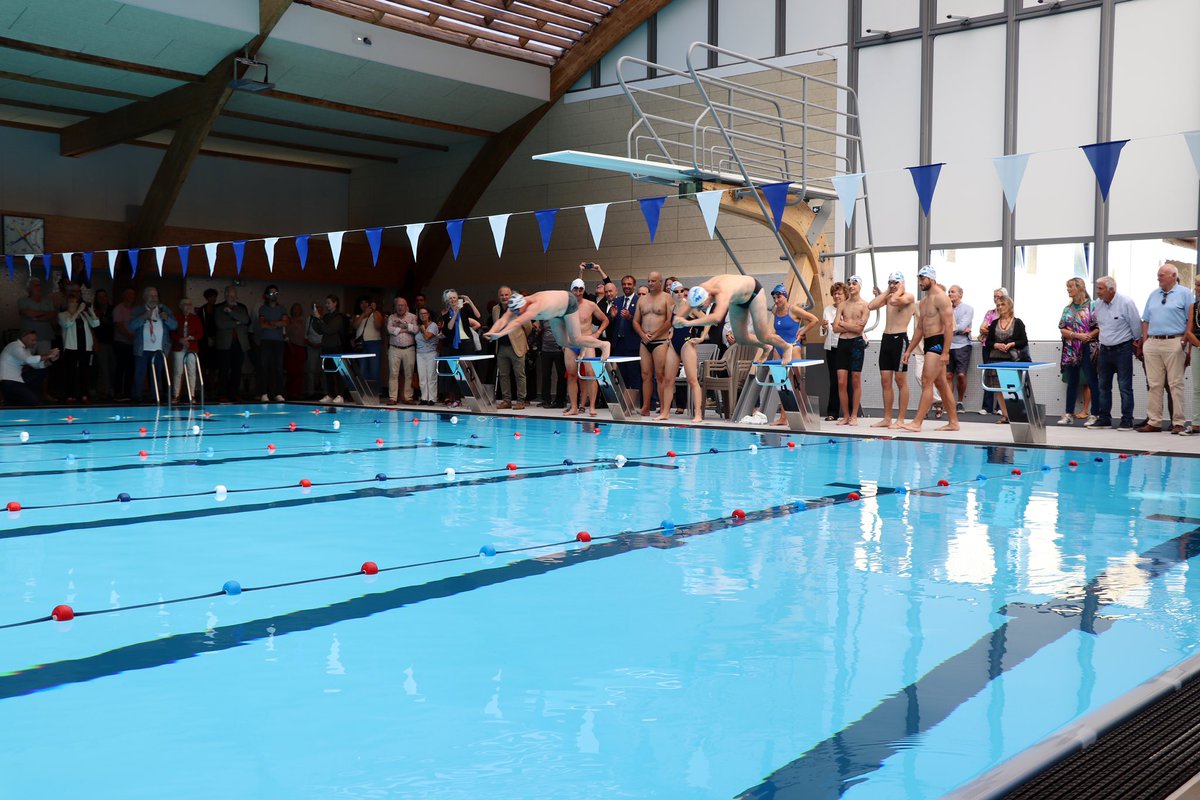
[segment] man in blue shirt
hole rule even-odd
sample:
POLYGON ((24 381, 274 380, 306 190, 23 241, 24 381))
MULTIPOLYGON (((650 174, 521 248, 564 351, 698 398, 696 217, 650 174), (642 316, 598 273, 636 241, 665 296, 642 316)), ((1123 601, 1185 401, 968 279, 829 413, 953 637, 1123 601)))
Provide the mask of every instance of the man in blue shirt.
POLYGON ((1110 428, 1112 424, 1112 379, 1116 374, 1121 400, 1120 430, 1133 429, 1133 413, 1134 401, 1132 383, 1134 350, 1141 345, 1141 321, 1136 305, 1128 296, 1117 294, 1115 279, 1105 276, 1096 281, 1096 290, 1098 299, 1094 306, 1098 329, 1097 333, 1099 346, 1098 371, 1100 393, 1099 412, 1097 416, 1085 423, 1085 427, 1097 429, 1110 428))
POLYGON ((1178 284, 1178 270, 1174 265, 1164 264, 1158 270, 1157 277, 1159 288, 1151 293, 1141 314, 1143 343, 1141 348, 1149 385, 1148 416, 1145 424, 1136 429, 1140 432, 1158 432, 1162 430, 1164 386, 1170 391, 1172 404, 1171 433, 1178 434, 1183 431, 1186 414, 1184 395, 1184 378, 1187 342, 1184 337, 1188 322, 1187 315, 1194 298, 1190 290, 1178 284))

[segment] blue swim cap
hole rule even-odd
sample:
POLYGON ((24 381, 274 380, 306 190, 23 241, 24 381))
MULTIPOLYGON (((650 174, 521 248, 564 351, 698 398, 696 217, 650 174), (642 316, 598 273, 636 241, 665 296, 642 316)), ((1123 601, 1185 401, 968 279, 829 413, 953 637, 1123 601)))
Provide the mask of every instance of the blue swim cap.
POLYGON ((519 293, 513 292, 507 305, 509 310, 514 311, 519 311, 526 303, 526 298, 519 293))
POLYGON ((698 307, 706 303, 710 297, 709 292, 700 286, 695 286, 688 292, 688 301, 690 306, 694 308, 698 307))

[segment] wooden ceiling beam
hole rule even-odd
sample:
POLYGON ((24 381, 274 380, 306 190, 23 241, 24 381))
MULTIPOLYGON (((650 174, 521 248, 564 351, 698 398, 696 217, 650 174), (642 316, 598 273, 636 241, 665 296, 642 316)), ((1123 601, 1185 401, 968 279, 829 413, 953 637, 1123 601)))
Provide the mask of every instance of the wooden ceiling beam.
POLYGON ((603 15, 570 5, 542 0, 519 0, 513 5, 518 9, 522 6, 528 6, 565 17, 581 20, 591 26, 596 25, 601 19, 603 15))
POLYGON ((506 44, 488 39, 483 39, 484 30, 473 30, 469 33, 432 26, 394 15, 387 14, 379 25, 417 36, 428 38, 463 47, 480 50, 545 66, 553 66, 558 57, 522 49, 514 44, 506 44))
POLYGON ((498 12, 501 18, 512 17, 536 22, 557 28, 559 32, 571 31, 578 37, 587 32, 591 26, 587 23, 574 18, 553 15, 544 11, 530 7, 517 7, 509 0, 451 0, 451 4, 456 7, 465 8, 483 7, 493 9, 498 12))
POLYGON ((275 89, 259 93, 260 95, 322 108, 381 119, 438 130, 485 138, 493 135, 494 131, 467 126, 427 119, 385 110, 359 106, 321 98, 313 98, 275 89))
POLYGON ((9 80, 52 88, 84 93, 127 100, 141 100, 146 96, 99 87, 86 86, 19 73, 0 71, 0 80, 9 80))
POLYGON ((570 38, 541 33, 531 26, 517 24, 494 17, 489 17, 481 13, 468 11, 455 7, 441 7, 428 0, 407 0, 406 4, 412 8, 428 12, 432 15, 438 11, 443 19, 450 19, 476 26, 489 27, 502 33, 520 37, 527 37, 551 46, 560 50, 571 45, 578 37, 570 38))

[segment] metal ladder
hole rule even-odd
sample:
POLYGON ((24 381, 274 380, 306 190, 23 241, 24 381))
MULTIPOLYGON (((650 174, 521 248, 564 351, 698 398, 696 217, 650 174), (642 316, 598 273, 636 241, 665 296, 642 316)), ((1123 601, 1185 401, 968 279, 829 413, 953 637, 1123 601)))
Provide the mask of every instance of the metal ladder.
MULTIPOLYGON (((617 63, 617 78, 637 117, 627 134, 628 158, 687 167, 704 180, 726 183, 755 198, 766 221, 773 218, 757 186, 789 181, 789 202, 820 203, 807 236, 814 245, 833 210, 837 194, 831 179, 835 176, 866 171, 856 93, 850 87, 702 42, 689 46, 684 71, 628 55, 617 63), (742 78, 772 73, 799 80, 799 96, 786 95, 747 82, 699 72, 697 62, 707 67, 710 53, 727 58, 723 68, 751 65, 758 69, 742 78), (649 86, 641 77, 629 78, 626 71, 633 65, 652 70, 656 77, 673 76, 692 84, 677 87, 674 92, 649 86), (687 88, 695 88, 696 98, 688 95, 687 88)), ((839 253, 823 253, 820 260, 863 254, 869 255, 873 285, 877 283, 868 194, 865 177, 861 197, 866 243, 839 253)), ((780 230, 770 226, 786 261, 812 306, 816 303, 780 230)), ((748 274, 719 230, 715 234, 739 271, 748 274)), ((661 178, 634 174, 637 181, 674 184, 661 178)), ((682 193, 696 192, 695 186, 679 184, 682 193)))

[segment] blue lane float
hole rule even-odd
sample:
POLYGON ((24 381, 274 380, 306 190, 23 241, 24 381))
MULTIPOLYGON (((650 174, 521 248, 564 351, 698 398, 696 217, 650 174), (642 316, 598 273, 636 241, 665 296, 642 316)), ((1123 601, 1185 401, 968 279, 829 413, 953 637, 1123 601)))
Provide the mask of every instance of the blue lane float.
POLYGON ((122 492, 118 494, 117 499, 118 502, 127 503, 131 501, 131 497, 127 492, 122 492))
POLYGON ((485 545, 480 548, 479 553, 481 556, 488 557, 494 557, 496 554, 496 549, 491 545, 485 545))
POLYGON ((239 582, 235 580, 229 580, 224 583, 222 589, 225 594, 229 596, 236 596, 242 594, 242 588, 239 582))

